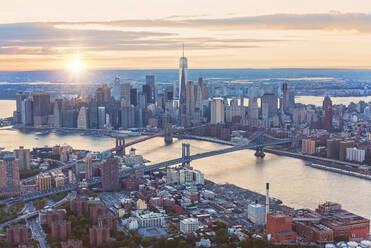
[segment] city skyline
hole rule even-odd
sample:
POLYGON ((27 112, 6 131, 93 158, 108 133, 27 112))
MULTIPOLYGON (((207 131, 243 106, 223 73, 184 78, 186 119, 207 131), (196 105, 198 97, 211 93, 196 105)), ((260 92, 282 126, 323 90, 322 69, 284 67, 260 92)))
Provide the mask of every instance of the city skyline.
POLYGON ((66 1, 62 4, 55 3, 51 4, 42 0, 29 3, 22 1, 5 1, 2 6, 0 21, 0 71, 45 70, 71 70, 75 72, 86 69, 164 69, 175 68, 182 53, 181 44, 185 44, 185 56, 191 60, 190 68, 371 68, 370 52, 368 46, 371 40, 371 16, 367 10, 371 10, 371 2, 358 0, 356 5, 346 1, 334 1, 303 3, 288 0, 251 2, 236 0, 228 3, 200 2, 190 1, 181 8, 177 4, 167 0, 162 0, 161 4, 147 3, 143 9, 141 1, 134 3, 109 1, 104 6, 104 12, 99 1, 78 1, 66 1), (36 11, 25 11, 29 9, 36 11))

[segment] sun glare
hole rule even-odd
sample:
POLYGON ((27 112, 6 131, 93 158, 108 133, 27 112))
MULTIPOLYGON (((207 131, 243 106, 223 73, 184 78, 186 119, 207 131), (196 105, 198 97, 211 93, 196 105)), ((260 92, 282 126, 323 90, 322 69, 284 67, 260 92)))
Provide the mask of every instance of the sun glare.
POLYGON ((70 70, 71 70, 76 73, 81 72, 79 71, 83 70, 84 66, 83 62, 79 59, 75 59, 71 62, 70 66, 70 70))

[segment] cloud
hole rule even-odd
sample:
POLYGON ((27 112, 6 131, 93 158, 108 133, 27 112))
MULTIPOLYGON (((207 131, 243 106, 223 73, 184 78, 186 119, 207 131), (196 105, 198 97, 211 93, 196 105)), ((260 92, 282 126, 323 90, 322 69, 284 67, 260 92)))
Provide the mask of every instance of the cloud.
POLYGON ((328 13, 310 14, 277 14, 253 16, 216 18, 194 18, 198 16, 188 16, 184 17, 180 16, 158 19, 121 20, 104 22, 89 22, 67 23, 71 25, 92 24, 125 27, 155 27, 178 28, 206 29, 211 30, 243 30, 247 29, 288 30, 356 30, 360 32, 371 32, 371 14, 361 13, 344 13, 332 11, 328 13))

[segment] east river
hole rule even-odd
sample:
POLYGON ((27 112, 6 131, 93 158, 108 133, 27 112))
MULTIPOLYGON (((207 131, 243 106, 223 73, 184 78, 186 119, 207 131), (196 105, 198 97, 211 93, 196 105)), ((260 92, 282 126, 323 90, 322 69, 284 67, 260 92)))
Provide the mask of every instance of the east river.
MULTIPOLYGON (((371 181, 325 171, 306 166, 302 160, 286 157, 267 154, 263 160, 255 159, 254 151, 246 150, 192 161, 191 165, 205 173, 205 177, 217 183, 230 183, 264 194, 266 181, 271 184, 271 195, 283 201, 284 204, 295 208, 308 208, 315 209, 319 203, 329 200, 340 203, 344 208, 365 217, 371 219, 371 181)), ((9 151, 22 145, 28 148, 67 143, 76 149, 83 149, 97 151, 102 151, 114 146, 114 139, 107 137, 81 136, 77 134, 60 135, 53 133, 42 135, 37 135, 32 132, 24 132, 8 128, 0 128, 0 146, 9 151)), ((181 142, 191 143, 191 153, 194 154, 223 148, 227 146, 213 143, 193 140, 175 140, 172 145, 165 146, 163 138, 155 138, 136 145, 137 153, 142 155, 152 163, 169 160, 181 156, 181 142)), ((0 103, 0 110, 4 107, 0 103)))

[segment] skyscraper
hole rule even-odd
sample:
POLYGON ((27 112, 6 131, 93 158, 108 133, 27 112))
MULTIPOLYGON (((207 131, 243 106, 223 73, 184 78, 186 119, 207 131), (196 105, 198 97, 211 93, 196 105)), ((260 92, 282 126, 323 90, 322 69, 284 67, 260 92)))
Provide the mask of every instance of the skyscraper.
POLYGON ((6 196, 8 197, 18 195, 21 193, 20 188, 19 164, 19 160, 15 158, 16 157, 12 154, 5 154, 2 160, 0 160, 0 195, 2 196, 6 196))
POLYGON ((32 126, 33 124, 33 105, 32 98, 30 97, 23 100, 22 105, 22 121, 23 125, 28 126, 32 126))
POLYGON ((113 157, 109 157, 102 165, 103 172, 102 179, 102 184, 104 191, 114 191, 118 189, 119 187, 118 168, 118 159, 113 157))
POLYGON ((26 100, 26 94, 22 92, 17 92, 16 95, 16 109, 15 121, 17 123, 22 123, 22 103, 25 98, 26 100))
POLYGON ((54 102, 54 127, 58 128, 62 127, 62 107, 63 99, 61 98, 56 98, 54 102))
POLYGON ((120 97, 121 101, 123 100, 126 102, 124 103, 128 105, 132 104, 130 102, 130 90, 131 86, 130 83, 122 83, 120 86, 120 97))
POLYGON ((101 129, 105 127, 106 121, 106 114, 105 107, 101 106, 99 106, 98 109, 98 128, 101 129))
POLYGON ((332 123, 333 115, 332 102, 329 96, 327 96, 324 98, 323 105, 323 109, 325 116, 324 115, 323 129, 328 130, 326 131, 331 131, 332 129, 332 123))
POLYGON ((180 59, 179 64, 179 98, 180 114, 184 114, 186 110, 185 103, 186 105, 186 84, 188 81, 188 66, 187 59, 188 58, 184 57, 184 45, 183 48, 183 55, 180 59))
POLYGON ((137 104, 137 89, 135 88, 131 88, 130 91, 130 101, 131 105, 132 105, 136 106, 137 104))
POLYGON ((147 85, 151 86, 152 98, 150 102, 151 103, 155 103, 157 95, 156 93, 155 84, 155 76, 153 75, 146 75, 145 79, 146 81, 146 85, 147 85))
POLYGON ((266 113, 268 115, 266 116, 263 115, 263 119, 266 119, 271 118, 277 113, 278 105, 278 99, 276 95, 272 93, 265 93, 262 97, 261 99, 262 113, 266 113), (264 109, 267 108, 266 110, 264 109))
POLYGON ((224 108, 224 104, 222 99, 213 99, 213 100, 211 103, 210 109, 211 113, 210 114, 210 122, 211 124, 224 123, 224 112, 225 114, 224 108))
POLYGON ((119 99, 120 101, 120 79, 117 75, 114 80, 112 89, 111 93, 114 99, 118 101, 119 99))
POLYGON ((285 112, 283 113, 288 113, 290 104, 290 95, 288 90, 288 86, 287 82, 283 82, 282 85, 282 97, 280 101, 281 111, 285 112))
POLYGON ((33 123, 35 127, 37 127, 48 124, 48 117, 50 113, 50 94, 46 92, 37 92, 33 93, 33 123))
POLYGON ((97 129, 98 127, 98 110, 97 103, 95 99, 92 99, 89 103, 88 112, 89 110, 89 128, 92 129, 97 129))
POLYGON ((148 105, 152 103, 152 90, 151 86, 146 84, 142 86, 142 91, 145 96, 145 105, 148 105))
POLYGON ((195 86, 193 81, 188 81, 186 85, 186 114, 190 116, 193 120, 195 113, 195 86))
POLYGON ((78 116, 77 124, 77 128, 82 129, 87 129, 88 127, 88 115, 87 108, 84 106, 83 105, 80 109, 78 116))
POLYGON ((104 106, 104 90, 102 88, 98 88, 95 93, 95 97, 97 101, 98 106, 104 106))

